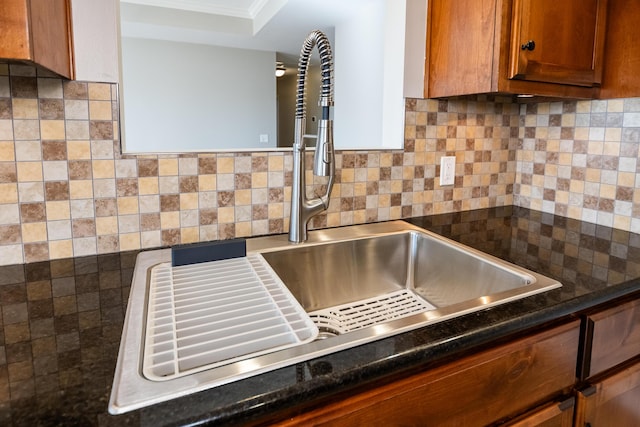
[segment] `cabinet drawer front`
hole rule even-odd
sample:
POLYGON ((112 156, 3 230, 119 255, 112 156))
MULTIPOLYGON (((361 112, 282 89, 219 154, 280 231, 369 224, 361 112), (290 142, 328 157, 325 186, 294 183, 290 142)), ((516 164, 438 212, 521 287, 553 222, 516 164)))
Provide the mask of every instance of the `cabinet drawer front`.
POLYGON ((592 330, 591 351, 591 358, 587 363, 588 369, 585 376, 592 376, 604 371, 640 354, 640 300, 636 300, 589 316, 587 320, 587 333, 592 330))
POLYGON ((435 425, 440 426, 485 425, 522 412, 535 405, 543 402, 569 388, 574 383, 579 335, 579 323, 577 321, 472 355, 446 365, 349 397, 343 401, 331 404, 294 418, 280 425, 320 425, 343 426, 379 425, 435 425))

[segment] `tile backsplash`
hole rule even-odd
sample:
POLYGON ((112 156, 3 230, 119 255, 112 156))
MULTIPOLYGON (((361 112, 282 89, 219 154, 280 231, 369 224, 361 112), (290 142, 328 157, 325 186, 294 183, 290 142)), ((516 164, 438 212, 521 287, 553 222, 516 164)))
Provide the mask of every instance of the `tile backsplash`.
MULTIPOLYGON (((167 155, 124 155, 120 153, 117 85, 64 80, 27 66, 0 64, 0 265, 4 265, 156 247, 207 240, 280 233, 287 231, 291 185, 292 157, 290 152, 198 153, 167 155)), ((515 204, 629 230, 640 230, 640 183, 638 163, 640 101, 635 99, 531 104, 522 106, 502 97, 479 97, 472 100, 406 100, 404 150, 337 151, 337 176, 328 211, 312 220, 312 229, 515 204), (440 156, 457 156, 455 186, 440 187, 438 183, 440 156)))

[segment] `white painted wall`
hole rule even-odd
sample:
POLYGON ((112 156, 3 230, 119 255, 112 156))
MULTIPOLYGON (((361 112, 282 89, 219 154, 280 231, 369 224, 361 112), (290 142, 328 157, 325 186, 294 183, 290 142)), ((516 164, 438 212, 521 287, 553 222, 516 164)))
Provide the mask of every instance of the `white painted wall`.
POLYGON ((72 0, 71 5, 73 29, 74 59, 75 64, 76 80, 96 82, 119 82, 119 54, 117 45, 119 30, 117 7, 119 0, 72 0))
POLYGON ((121 42, 123 59, 122 82, 124 117, 124 144, 126 152, 178 152, 216 149, 229 150, 261 147, 272 148, 276 146, 276 110, 275 53, 186 43, 123 37, 121 42), (268 135, 269 143, 260 143, 260 135, 268 135))
POLYGON ((335 131, 334 139, 336 148, 342 149, 391 148, 402 148, 404 132, 404 103, 403 92, 404 70, 406 1, 384 0, 364 3, 352 17, 336 24, 335 37, 335 131))

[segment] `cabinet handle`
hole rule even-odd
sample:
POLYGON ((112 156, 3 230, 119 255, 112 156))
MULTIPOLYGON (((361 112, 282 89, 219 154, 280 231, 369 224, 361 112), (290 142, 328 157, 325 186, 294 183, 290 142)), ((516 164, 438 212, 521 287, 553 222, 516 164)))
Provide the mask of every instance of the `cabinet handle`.
POLYGON ((527 50, 532 51, 535 49, 535 42, 536 41, 530 40, 526 43, 521 45, 521 49, 523 50, 527 50))

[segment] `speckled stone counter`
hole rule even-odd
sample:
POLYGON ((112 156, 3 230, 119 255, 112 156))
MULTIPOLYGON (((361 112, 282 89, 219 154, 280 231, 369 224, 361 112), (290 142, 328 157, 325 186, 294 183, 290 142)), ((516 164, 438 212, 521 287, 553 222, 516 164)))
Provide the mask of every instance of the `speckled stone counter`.
POLYGON ((524 333, 614 299, 640 293, 640 235, 524 209, 507 207, 411 219, 410 222, 522 266, 561 280, 562 288, 385 339, 119 416, 108 415, 107 407, 136 253, 123 253, 14 266, 0 267, 0 425, 33 426, 127 426, 153 426, 194 424, 239 425, 267 421, 335 394, 362 387, 383 378, 431 366, 467 351, 489 345, 500 339, 524 333))

